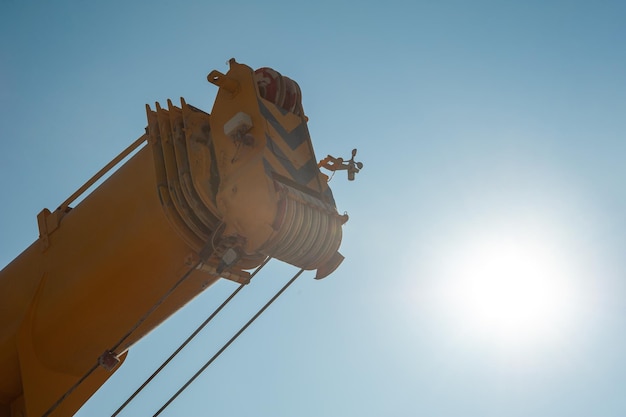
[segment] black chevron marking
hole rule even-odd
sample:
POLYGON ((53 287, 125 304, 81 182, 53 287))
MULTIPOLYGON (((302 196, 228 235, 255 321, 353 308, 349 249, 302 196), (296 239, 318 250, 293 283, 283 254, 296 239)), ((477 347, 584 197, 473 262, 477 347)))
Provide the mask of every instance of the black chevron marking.
POLYGON ((289 146, 293 150, 309 139, 308 130, 304 122, 301 123, 295 128, 291 132, 287 132, 280 122, 275 117, 269 110, 262 101, 259 100, 259 106, 261 113, 270 123, 281 137, 289 146))
MULTIPOLYGON (((313 159, 310 159, 299 168, 295 168, 288 157, 284 153, 275 143, 271 137, 266 133, 266 140, 270 146, 267 148, 271 149, 281 164, 287 171, 292 179, 302 185, 306 186, 317 174, 318 169, 317 164, 313 159)), ((268 163, 264 158, 265 169, 268 170, 268 163)), ((269 170, 273 171, 270 164, 269 170)))

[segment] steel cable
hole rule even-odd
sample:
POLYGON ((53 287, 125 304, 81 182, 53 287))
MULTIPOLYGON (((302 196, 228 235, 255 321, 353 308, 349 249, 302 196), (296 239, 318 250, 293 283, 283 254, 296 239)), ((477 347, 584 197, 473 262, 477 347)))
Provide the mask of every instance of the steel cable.
POLYGON ((296 279, 305 271, 301 269, 252 317, 245 325, 240 328, 238 332, 215 353, 191 378, 152 416, 154 417, 159 416, 183 391, 209 366, 256 320, 296 279))
MULTIPOLYGON (((147 378, 137 390, 113 413, 111 417, 115 417, 140 393, 182 350, 204 327, 209 324, 212 320, 248 283, 242 283, 225 299, 219 307, 215 309, 209 317, 203 321, 181 345, 155 370, 151 376, 147 378)), ((267 257, 262 264, 257 267, 250 277, 250 280, 268 263, 271 258, 267 257)))
MULTIPOLYGON (((173 293, 209 256, 213 252, 209 252, 212 246, 204 248, 200 253, 200 258, 192 265, 188 269, 178 281, 159 299, 155 303, 131 328, 128 332, 121 337, 115 345, 106 352, 116 355, 115 352, 138 327, 173 293)), ((61 403, 85 381, 100 365, 100 358, 98 361, 52 405, 48 409, 41 417, 47 417, 57 409, 61 403)), ((216 228, 217 233, 221 225, 216 228)))

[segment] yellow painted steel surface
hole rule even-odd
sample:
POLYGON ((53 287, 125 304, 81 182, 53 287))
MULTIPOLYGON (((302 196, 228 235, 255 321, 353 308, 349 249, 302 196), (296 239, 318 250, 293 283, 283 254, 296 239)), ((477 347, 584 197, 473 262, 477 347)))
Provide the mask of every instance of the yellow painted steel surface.
MULTIPOLYGON (((94 362, 107 348, 113 346, 154 303, 186 271, 185 261, 193 253, 172 228, 164 213, 156 193, 151 147, 145 147, 62 219, 61 226, 49 236, 49 246, 45 251, 40 239, 3 270, 0 279, 0 296, 3 309, 0 325, 2 332, 0 341, 1 401, 6 403, 22 393, 22 386, 29 405, 28 415, 41 416, 94 362), (31 366, 27 375, 19 372, 25 363, 31 366), (18 359, 27 350, 28 357, 18 359), (25 334, 19 341, 18 331, 25 334)), ((204 285, 218 279, 197 271, 177 293, 127 342, 128 346, 175 309, 198 293, 204 285)), ((71 415, 71 397, 63 405, 71 415)), ((60 408, 58 415, 66 414, 60 408)))
MULTIPOLYGON (((169 103, 167 108, 148 109, 147 144, 72 209, 62 206, 52 213, 44 209, 39 219, 41 237, 0 272, 0 416, 41 416, 96 363, 102 353, 120 341, 187 271, 192 271, 188 278, 113 352, 122 362, 129 347, 220 277, 246 282, 248 270, 258 265, 268 255, 307 269, 318 269, 319 279, 333 271, 343 258, 338 253, 344 217, 337 214, 332 195, 316 163, 304 116, 281 108, 260 95, 258 74, 233 60, 228 74, 211 73, 209 80, 220 87, 211 115, 182 102, 180 108, 169 103), (228 251, 237 256, 232 264, 226 261, 228 251), (189 269, 201 261, 200 268, 189 269)), ((99 367, 50 414, 54 416, 72 415, 111 374, 99 367)))

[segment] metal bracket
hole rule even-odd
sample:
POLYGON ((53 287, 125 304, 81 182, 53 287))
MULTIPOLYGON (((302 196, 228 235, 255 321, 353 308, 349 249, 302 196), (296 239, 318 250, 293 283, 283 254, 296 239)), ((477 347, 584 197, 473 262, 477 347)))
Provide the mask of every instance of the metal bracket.
POLYGON ((120 360, 114 352, 106 351, 99 357, 98 361, 99 365, 108 371, 112 371, 120 362, 120 360))
POLYGON ((37 215, 37 219, 39 231, 39 236, 43 244, 43 250, 47 249, 50 245, 49 236, 53 231, 57 229, 60 223, 61 219, 65 213, 57 210, 51 213, 49 209, 45 208, 37 215))
POLYGON ((363 168, 363 164, 360 162, 355 162, 354 159, 357 153, 357 149, 352 149, 352 158, 345 163, 343 158, 336 158, 329 155, 321 161, 319 162, 318 167, 321 168, 325 168, 330 171, 347 170, 348 172, 348 180, 352 182, 355 178, 355 175, 363 168))

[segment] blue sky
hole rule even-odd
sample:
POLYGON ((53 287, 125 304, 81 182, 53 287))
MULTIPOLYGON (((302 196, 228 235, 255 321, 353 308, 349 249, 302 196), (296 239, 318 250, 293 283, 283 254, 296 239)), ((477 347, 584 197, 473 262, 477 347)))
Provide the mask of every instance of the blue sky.
MULTIPOLYGON (((0 185, 4 195, 0 220, 0 264, 7 264, 37 237, 36 215, 43 207, 54 208, 143 132, 146 123, 144 104, 182 96, 192 105, 210 111, 216 90, 204 77, 214 68, 226 72, 229 57, 253 67, 270 66, 299 82, 317 156, 347 156, 353 147, 366 166, 352 184, 337 174, 331 183, 340 212, 349 212, 341 251, 347 258, 337 273, 319 283, 306 273, 162 415, 299 416, 621 416, 626 415, 626 306, 626 166, 623 161, 626 150, 626 6, 621 2, 544 1, 330 2, 213 2, 113 1, 90 4, 74 1, 40 2, 5 0, 0 7, 0 123, 0 185), (513 276, 516 285, 498 290, 501 281, 483 281, 495 268, 503 283, 513 276)), ((209 289, 130 351, 128 361, 77 415, 108 416, 235 287, 223 281, 209 289)), ((199 341, 127 409, 126 415, 150 415, 295 272, 292 267, 272 263, 199 341)))

